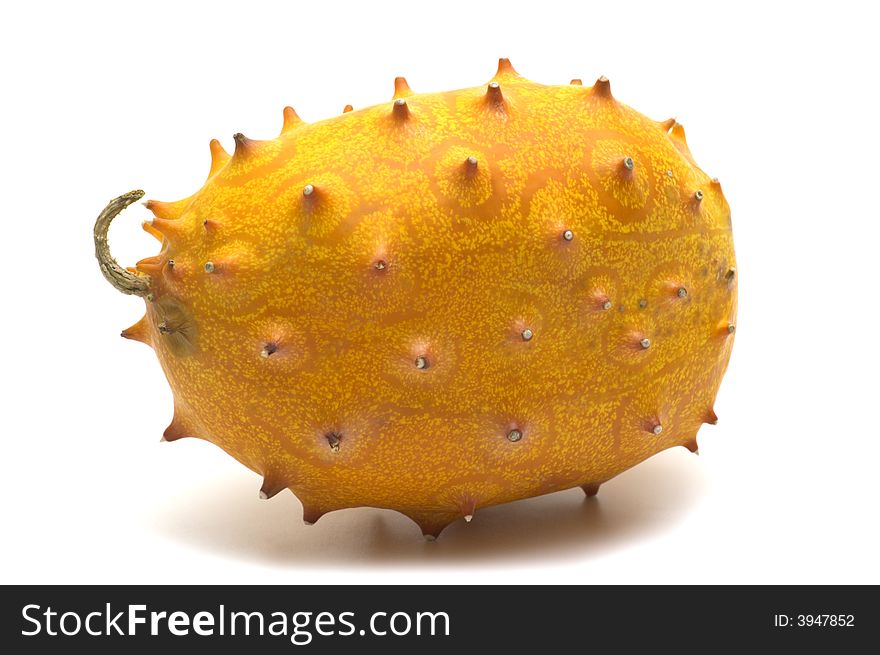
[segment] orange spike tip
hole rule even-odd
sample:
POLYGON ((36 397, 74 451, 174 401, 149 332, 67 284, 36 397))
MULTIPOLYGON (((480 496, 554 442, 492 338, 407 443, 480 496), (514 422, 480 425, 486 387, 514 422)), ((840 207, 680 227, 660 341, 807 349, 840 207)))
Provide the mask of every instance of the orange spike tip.
POLYGON ((493 80, 520 77, 519 73, 514 68, 508 58, 500 58, 499 60, 497 69, 493 80))
POLYGON ((164 237, 172 237, 181 233, 185 228, 179 219, 170 219, 155 217, 150 224, 152 229, 164 237))
POLYGON ((670 137, 678 150, 692 163, 694 161, 688 145, 685 134, 685 130, 682 124, 676 122, 673 126, 670 133, 670 137))
POLYGON ((570 85, 581 86, 584 84, 580 78, 575 78, 570 81, 570 85))
POLYGON ((212 139, 209 144, 211 156, 211 165, 208 177, 209 179, 222 169, 229 160, 230 156, 223 147, 221 143, 216 139, 212 139))
POLYGON ((146 208, 151 211, 156 218, 168 219, 172 220, 180 218, 184 210, 190 199, 186 198, 178 201, 168 202, 153 200, 149 200, 143 203, 146 208))
POLYGON ((164 236, 158 229, 157 230, 154 226, 151 221, 142 221, 142 229, 162 243, 164 236))
POLYGON ((393 99, 405 98, 414 94, 412 91, 404 77, 396 77, 394 80, 394 92, 393 99))
POLYGON ((343 113, 348 113, 352 111, 353 111, 353 109, 352 105, 348 104, 343 108, 343 113))
POLYGON ((282 135, 298 127, 304 123, 293 108, 287 105, 283 110, 283 123, 281 131, 282 135))
POLYGON ((131 327, 124 329, 121 333, 121 337, 141 342, 151 346, 152 345, 150 335, 148 320, 146 314, 131 327))

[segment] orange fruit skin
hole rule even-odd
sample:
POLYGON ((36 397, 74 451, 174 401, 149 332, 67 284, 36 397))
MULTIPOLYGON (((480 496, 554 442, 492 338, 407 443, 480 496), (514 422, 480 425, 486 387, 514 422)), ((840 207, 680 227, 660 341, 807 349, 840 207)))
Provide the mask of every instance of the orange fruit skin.
POLYGON ((682 445, 694 450, 700 424, 716 420, 712 407, 732 349, 736 317, 736 277, 730 211, 719 185, 696 167, 678 123, 653 121, 615 100, 604 77, 594 85, 546 86, 524 79, 503 59, 492 84, 446 93, 415 94, 398 79, 394 101, 306 125, 288 107, 281 136, 259 143, 238 135, 232 157, 213 141, 211 175, 198 193, 175 203, 148 202, 156 217, 147 229, 163 242, 159 254, 139 262, 136 271, 151 281, 145 318, 123 334, 152 344, 175 396, 174 418, 165 439, 193 436, 210 441, 264 477, 264 497, 289 487, 303 503, 305 520, 312 523, 327 511, 356 506, 391 508, 411 517, 429 537, 483 507, 579 486, 592 496, 600 484, 662 450, 682 445))

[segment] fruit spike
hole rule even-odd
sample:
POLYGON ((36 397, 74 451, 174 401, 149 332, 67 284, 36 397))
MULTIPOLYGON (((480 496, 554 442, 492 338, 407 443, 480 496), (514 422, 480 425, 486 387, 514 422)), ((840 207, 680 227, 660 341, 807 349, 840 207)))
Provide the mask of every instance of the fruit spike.
POLYGON ((473 520, 476 509, 476 501, 471 495, 465 495, 459 500, 458 505, 462 518, 464 518, 465 522, 469 523, 473 520))
POLYGON ((264 477, 263 483, 259 492, 259 498, 265 500, 270 499, 288 487, 287 486, 286 482, 277 475, 273 473, 267 473, 264 477))
POLYGON ((175 406, 173 419, 169 425, 165 430, 163 434, 163 441, 172 442, 182 438, 194 436, 196 431, 175 406))
POLYGON ((410 111, 409 106, 405 98, 396 98, 392 104, 392 112, 395 119, 400 122, 405 122, 410 116, 410 111))
POLYGON ((406 98, 414 94, 413 93, 404 77, 396 77, 394 81, 394 94, 392 99, 406 98))
POLYGON ((500 111, 503 111, 506 103, 499 82, 493 81, 488 84, 485 97, 487 105, 500 111))
POLYGON ((614 99, 608 81, 545 86, 525 79, 503 58, 490 82, 448 93, 413 93, 401 77, 395 80, 393 101, 308 124, 287 107, 280 136, 256 142, 238 134, 232 157, 212 140, 209 178, 195 194, 175 202, 147 202, 155 218, 143 227, 161 242, 159 253, 124 269, 111 256, 106 237, 113 218, 144 194, 137 190, 110 201, 94 225, 96 255, 106 280, 123 293, 144 297, 147 316, 121 334, 152 346, 174 393, 175 412, 165 440, 192 436, 212 442, 263 477, 262 497, 290 488, 301 500, 306 524, 336 509, 365 506, 394 509, 411 518, 431 540, 448 525, 493 505, 580 486, 591 497, 602 483, 664 449, 681 446, 696 450, 695 426, 716 421, 712 407, 734 343, 738 285, 728 206, 719 184, 696 167, 680 123, 649 119, 614 99))
POLYGON ((148 319, 145 314, 138 322, 121 332, 121 337, 141 342, 152 346, 150 329, 148 319))
POLYGON ((508 58, 500 58, 498 64, 496 72, 493 78, 493 81, 516 79, 521 77, 514 68, 508 58))
POLYGON ((596 496, 598 494, 600 487, 600 483, 591 483, 580 486, 583 491, 588 498, 596 496))
POLYGON ((217 139, 212 139, 209 144, 211 155, 211 165, 208 177, 209 179, 222 169, 230 159, 230 155, 226 151, 217 139))
POLYGON ((303 121, 292 107, 288 106, 283 109, 283 123, 281 133, 283 135, 303 125, 303 121))
POLYGON ((610 100, 613 100, 609 79, 602 75, 595 83, 592 89, 593 95, 610 100))

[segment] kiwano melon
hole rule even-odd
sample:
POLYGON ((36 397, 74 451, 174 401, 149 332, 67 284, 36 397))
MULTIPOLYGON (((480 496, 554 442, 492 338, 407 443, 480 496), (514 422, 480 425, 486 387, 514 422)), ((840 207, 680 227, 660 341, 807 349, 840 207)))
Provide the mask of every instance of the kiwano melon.
POLYGON ((137 190, 111 201, 95 225, 96 252, 104 275, 117 289, 145 298, 146 316, 121 335, 152 345, 174 393, 174 416, 163 438, 197 437, 212 442, 263 477, 261 498, 289 489, 301 500, 306 523, 339 508, 366 506, 395 509, 414 520, 430 539, 455 519, 471 520, 479 508, 579 486, 590 496, 608 479, 668 447, 683 446, 695 452, 700 424, 716 422, 712 405, 729 358, 735 329, 737 283, 729 208, 718 182, 698 169, 676 120, 655 122, 615 100, 605 77, 592 85, 546 86, 524 79, 504 58, 488 85, 445 93, 415 93, 398 77, 392 101, 307 125, 288 107, 280 136, 260 142, 236 133, 231 156, 214 140, 209 178, 196 194, 175 202, 146 202, 155 217, 143 226, 162 243, 160 252, 125 270, 107 249, 108 225, 121 210, 144 194, 137 190))

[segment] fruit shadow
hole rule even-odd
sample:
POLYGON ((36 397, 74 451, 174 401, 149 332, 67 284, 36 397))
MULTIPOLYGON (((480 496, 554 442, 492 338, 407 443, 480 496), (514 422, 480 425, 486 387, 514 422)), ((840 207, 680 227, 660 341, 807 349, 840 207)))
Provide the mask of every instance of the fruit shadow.
POLYGON ((674 449, 658 455, 603 485, 597 497, 587 498, 579 488, 478 510, 472 523, 455 522, 444 531, 436 542, 426 542, 415 524, 396 512, 372 508, 355 508, 329 513, 312 526, 302 524, 300 503, 289 493, 280 494, 268 502, 253 498, 252 487, 245 489, 222 479, 159 507, 154 517, 154 529, 166 538, 215 554, 263 564, 320 567, 442 565, 541 559, 580 558, 592 556, 668 531, 691 510, 704 494, 707 483, 703 469, 684 449, 674 449))

